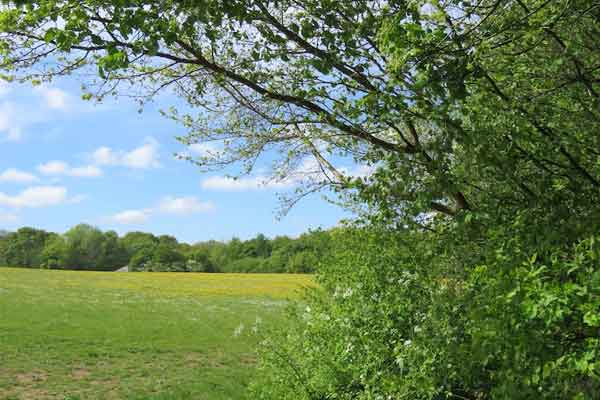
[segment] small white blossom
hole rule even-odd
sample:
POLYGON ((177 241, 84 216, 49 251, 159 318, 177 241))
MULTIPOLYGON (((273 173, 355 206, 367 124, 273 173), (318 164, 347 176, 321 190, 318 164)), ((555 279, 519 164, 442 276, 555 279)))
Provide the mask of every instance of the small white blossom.
POLYGON ((352 343, 348 343, 346 347, 345 352, 346 354, 350 353, 353 349, 353 347, 354 347, 352 343))
POLYGON ((239 323, 241 324, 234 330, 233 336, 236 337, 240 336, 242 333, 245 327, 243 323, 239 323))

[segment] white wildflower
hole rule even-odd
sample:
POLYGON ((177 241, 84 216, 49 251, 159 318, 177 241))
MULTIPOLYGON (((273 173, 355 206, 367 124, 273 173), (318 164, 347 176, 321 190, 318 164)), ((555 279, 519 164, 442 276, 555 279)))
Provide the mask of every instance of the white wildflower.
POLYGON ((347 354, 349 353, 353 350, 354 346, 352 343, 348 343, 345 349, 345 353, 347 354))
POLYGON ((241 324, 234 330, 233 336, 236 337, 240 336, 242 334, 245 327, 243 323, 239 323, 241 324))

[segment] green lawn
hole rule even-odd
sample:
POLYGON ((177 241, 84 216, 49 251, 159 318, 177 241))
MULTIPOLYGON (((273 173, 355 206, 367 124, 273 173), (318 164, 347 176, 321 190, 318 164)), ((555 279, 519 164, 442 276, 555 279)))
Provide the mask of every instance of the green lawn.
POLYGON ((287 299, 296 295, 301 287, 311 285, 311 277, 298 275, 137 273, 114 273, 54 271, 0 268, 0 399, 212 399, 243 399, 245 388, 255 372, 255 347, 267 326, 277 323, 287 299))

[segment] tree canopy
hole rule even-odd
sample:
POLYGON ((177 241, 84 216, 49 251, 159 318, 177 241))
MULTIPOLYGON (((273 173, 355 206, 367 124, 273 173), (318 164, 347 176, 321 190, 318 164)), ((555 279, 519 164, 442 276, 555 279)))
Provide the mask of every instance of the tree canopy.
POLYGON ((315 230, 304 233, 297 238, 281 236, 270 239, 260 233, 254 238, 246 240, 235 238, 227 242, 210 241, 191 244, 181 243, 173 236, 166 235, 156 236, 150 233, 140 232, 130 232, 120 237, 113 231, 104 232, 97 228, 86 224, 79 224, 62 235, 37 229, 25 227, 0 237, 0 266, 58 269, 106 271, 114 271, 128 265, 129 271, 172 272, 314 273, 318 266, 320 258, 330 250, 330 231, 315 230))
POLYGON ((358 1, 354 2, 241 0, 233 1, 50 1, 8 2, 0 16, 2 63, 8 77, 36 81, 97 69, 97 79, 85 78, 85 98, 122 94, 143 102, 169 87, 194 108, 190 115, 172 109, 167 113, 190 129, 184 143, 217 142, 223 147, 193 161, 208 169, 240 161, 249 170, 266 149, 279 149, 281 156, 273 165, 273 180, 297 179, 304 182, 299 194, 325 187, 360 187, 372 205, 386 209, 388 213, 412 216, 433 210, 451 216, 464 209, 484 209, 507 204, 544 201, 548 187, 563 200, 577 202, 578 193, 598 190, 598 136, 584 134, 598 127, 597 9, 592 1, 441 1, 358 1), (381 167, 369 182, 357 182, 330 162, 334 155, 352 156, 358 163, 381 167), (315 167, 307 171, 301 164, 309 158, 315 167))

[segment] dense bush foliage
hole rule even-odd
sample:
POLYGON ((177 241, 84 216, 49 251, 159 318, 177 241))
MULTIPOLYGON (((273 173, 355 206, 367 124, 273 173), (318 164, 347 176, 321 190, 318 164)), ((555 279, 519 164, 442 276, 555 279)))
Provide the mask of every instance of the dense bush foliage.
POLYGON ((271 240, 260 234, 252 239, 244 241, 235 238, 228 242, 209 241, 194 244, 180 243, 174 237, 166 235, 158 236, 142 232, 130 232, 120 238, 114 231, 105 232, 88 225, 82 224, 74 227, 63 235, 48 232, 31 228, 22 228, 15 232, 0 236, 0 265, 36 268, 112 271, 128 265, 130 271, 181 272, 267 272, 309 273, 314 272, 318 257, 328 252, 330 232, 317 230, 306 233, 294 239, 282 235, 271 240))
POLYGON ((518 219, 503 228, 485 226, 488 221, 471 221, 467 227, 448 226, 438 232, 394 232, 372 229, 358 230, 334 237, 335 248, 321 266, 319 278, 322 287, 291 312, 292 327, 263 341, 263 378, 256 387, 257 397, 277 399, 445 399, 519 399, 596 398, 600 390, 600 237, 595 232, 569 243, 557 244, 555 238, 530 234, 528 221, 518 219), (463 240, 483 235, 487 240, 463 240))
POLYGON ((414 76, 433 102, 416 100, 412 111, 430 116, 429 122, 416 120, 414 129, 426 128, 423 163, 405 163, 403 154, 387 154, 372 177, 356 182, 357 202, 370 205, 363 229, 333 240, 336 246, 319 269, 322 289, 309 296, 306 303, 290 312, 294 328, 273 335, 263 343, 263 382, 256 386, 256 397, 271 399, 597 399, 600 392, 600 260, 599 155, 600 121, 598 112, 600 83, 597 66, 600 55, 599 9, 589 1, 565 2, 452 2, 431 4, 432 10, 400 6, 393 17, 381 19, 379 43, 388 50, 391 71, 401 76, 414 76), (454 201, 437 203, 441 196, 454 190, 454 201), (436 171, 427 165, 427 158, 440 168, 436 171))

